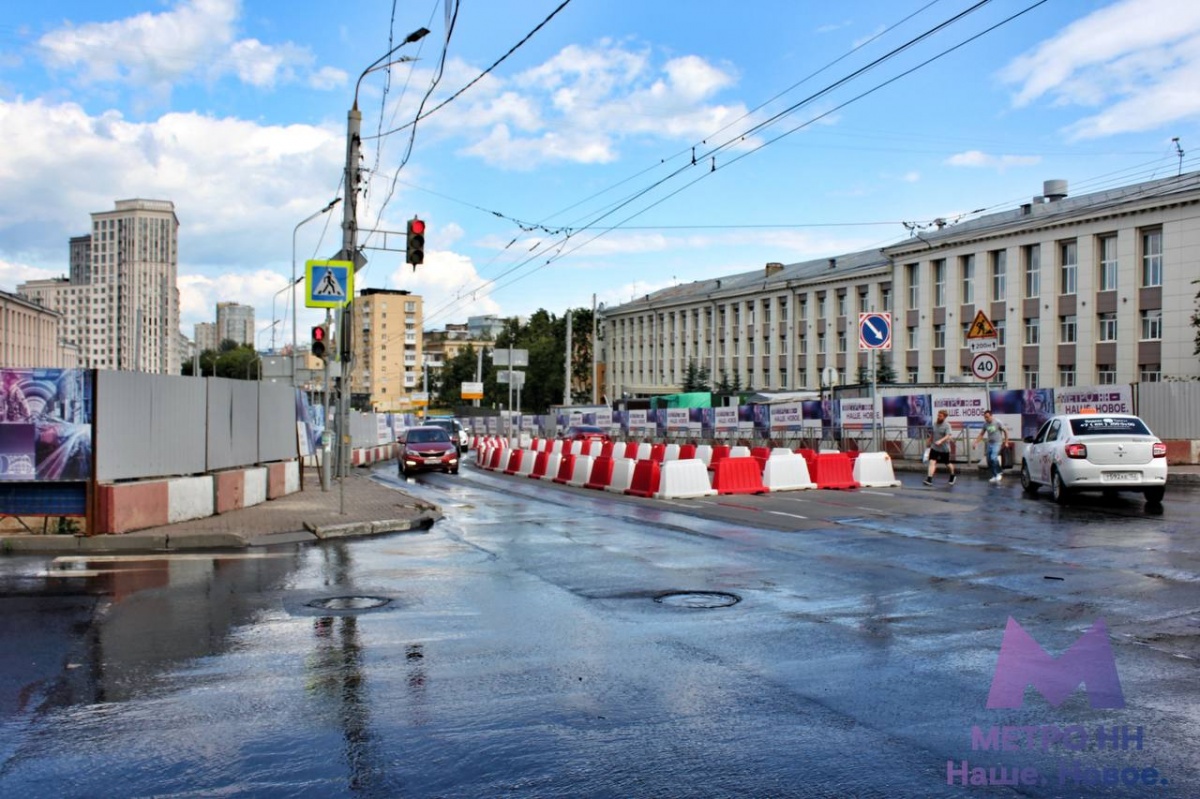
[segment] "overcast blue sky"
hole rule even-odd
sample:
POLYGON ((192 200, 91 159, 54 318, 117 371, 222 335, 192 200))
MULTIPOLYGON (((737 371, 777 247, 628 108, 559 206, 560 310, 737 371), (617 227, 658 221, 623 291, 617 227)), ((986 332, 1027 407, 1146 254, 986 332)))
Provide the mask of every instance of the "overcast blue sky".
MULTIPOLYGON (((908 236, 905 226, 1017 206, 1040 192, 1044 179, 1067 179, 1073 194, 1176 173, 1178 136, 1187 170, 1200 152, 1200 4, 1178 0, 934 0, 841 3, 762 0, 753 3, 603 0, 463 2, 449 34, 445 0, 324 2, 245 0, 54 0, 8 4, 0 31, 0 288, 67 272, 68 237, 88 232, 89 215, 131 196, 173 200, 181 223, 180 274, 182 329, 210 318, 219 299, 253 303, 262 329, 271 325, 273 298, 291 276, 294 226, 340 193, 346 118, 360 73, 414 29, 428 27, 431 35, 399 51, 417 59, 364 77, 359 93, 368 184, 360 227, 397 231, 415 213, 428 221, 426 264, 414 272, 397 253, 370 251, 357 287, 405 288, 424 295, 429 328, 479 313, 515 314, 621 302, 665 285, 884 245, 908 236), (545 21, 545 25, 485 77, 411 128, 424 96, 426 113, 467 85, 545 21)), ((299 228, 297 260, 331 256, 340 245, 340 210, 299 228)), ((319 314, 301 309, 301 330, 319 314)))

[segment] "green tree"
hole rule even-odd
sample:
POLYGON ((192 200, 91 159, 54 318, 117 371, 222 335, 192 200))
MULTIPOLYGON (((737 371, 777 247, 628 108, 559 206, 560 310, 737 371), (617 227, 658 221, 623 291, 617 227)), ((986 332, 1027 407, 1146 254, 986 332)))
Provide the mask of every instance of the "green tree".
POLYGON ((457 353, 453 358, 445 362, 440 372, 436 392, 431 388, 430 392, 434 397, 434 406, 444 408, 453 408, 461 404, 461 387, 464 382, 474 382, 477 363, 477 351, 472 344, 457 353))
POLYGON ((699 367, 694 359, 689 359, 685 373, 682 388, 682 392, 707 392, 712 390, 709 384, 710 378, 709 369, 706 367, 699 367))

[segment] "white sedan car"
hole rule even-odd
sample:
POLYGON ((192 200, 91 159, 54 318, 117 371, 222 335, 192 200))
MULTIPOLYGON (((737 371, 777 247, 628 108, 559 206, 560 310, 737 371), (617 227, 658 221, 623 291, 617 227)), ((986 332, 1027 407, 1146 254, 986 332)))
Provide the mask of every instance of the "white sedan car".
POLYGON ((1167 477, 1166 445, 1154 435, 1139 417, 1125 414, 1072 414, 1053 417, 1043 424, 1035 436, 1027 437, 1021 468, 1021 484, 1028 493, 1036 493, 1040 485, 1049 485, 1055 501, 1066 503, 1072 494, 1079 491, 1135 491, 1143 494, 1147 502, 1157 504, 1163 499, 1167 477))

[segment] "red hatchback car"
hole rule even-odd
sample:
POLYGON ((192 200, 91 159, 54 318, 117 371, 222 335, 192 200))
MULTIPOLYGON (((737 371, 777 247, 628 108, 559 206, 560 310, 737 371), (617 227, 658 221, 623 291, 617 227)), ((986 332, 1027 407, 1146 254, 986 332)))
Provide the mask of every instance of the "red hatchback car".
POLYGON ((567 428, 559 437, 564 440, 571 441, 596 441, 607 442, 611 439, 603 427, 592 425, 574 425, 567 428))
POLYGON ((444 428, 435 426, 420 426, 406 429, 400 434, 399 470, 399 474, 403 476, 422 471, 443 471, 450 474, 457 474, 459 469, 459 448, 444 428))

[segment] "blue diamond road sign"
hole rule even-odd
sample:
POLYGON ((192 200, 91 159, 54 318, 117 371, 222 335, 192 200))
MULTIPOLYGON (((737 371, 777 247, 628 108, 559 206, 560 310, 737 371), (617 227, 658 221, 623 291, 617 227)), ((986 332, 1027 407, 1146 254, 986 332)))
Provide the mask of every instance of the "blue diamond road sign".
POLYGON ((884 312, 868 312, 859 314, 859 350, 884 349, 891 350, 892 329, 891 314, 884 312))

